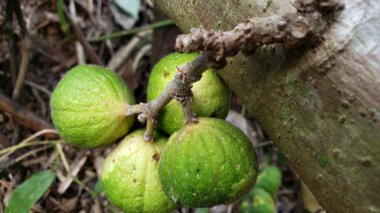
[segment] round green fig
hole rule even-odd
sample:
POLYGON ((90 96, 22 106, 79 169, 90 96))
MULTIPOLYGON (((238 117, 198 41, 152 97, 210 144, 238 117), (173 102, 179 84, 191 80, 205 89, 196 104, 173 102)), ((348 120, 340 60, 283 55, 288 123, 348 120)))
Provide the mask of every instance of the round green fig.
POLYGON ((131 92, 121 79, 114 72, 103 67, 92 65, 81 65, 73 68, 63 77, 54 90, 51 97, 51 113, 53 122, 60 136, 68 142, 79 147, 90 148, 105 146, 114 142, 126 134, 134 123, 135 116, 126 116, 127 110, 126 106, 135 102, 134 98, 131 92))
MULTIPOLYGON (((203 72, 201 79, 193 84, 192 93, 193 93, 192 104, 193 112, 202 117, 214 117, 223 119, 227 116, 229 108, 231 92, 224 82, 215 71, 210 69, 203 72)), ((147 97, 148 101, 151 101, 158 97, 162 91, 166 88, 167 84, 173 79, 177 71, 176 67, 185 64, 195 59, 200 54, 196 53, 187 54, 181 53, 173 53, 163 58, 155 65, 149 78, 147 90, 147 97)), ((172 100, 161 110, 157 122, 157 127, 170 135, 184 126, 184 116, 180 105, 176 100, 172 100)))
POLYGON ((162 150, 166 144, 167 138, 156 132, 154 134, 154 142, 145 142, 143 136, 145 131, 141 129, 134 131, 126 136, 116 148, 107 156, 103 165, 103 169, 101 177, 101 181, 104 192, 110 201, 125 212, 134 213, 153 212, 151 213, 171 212, 177 207, 170 199, 166 197, 159 182, 158 173, 158 164, 162 150))
POLYGON ((173 134, 170 138, 167 146, 164 151, 159 164, 159 177, 165 194, 175 202, 180 205, 193 208, 204 207, 209 207, 220 204, 226 204, 234 201, 250 190, 254 184, 257 174, 257 161, 254 148, 244 133, 229 123, 223 120, 214 118, 199 118, 198 123, 191 123, 187 124, 179 131, 173 134))
POLYGON ((247 196, 246 195, 240 206, 240 212, 245 213, 275 213, 275 205, 273 200, 270 194, 264 190, 256 187, 251 190, 247 196))
POLYGON ((272 197, 275 197, 277 192, 279 189, 281 185, 281 171, 275 166, 267 166, 259 173, 255 186, 263 189, 269 193, 272 197))

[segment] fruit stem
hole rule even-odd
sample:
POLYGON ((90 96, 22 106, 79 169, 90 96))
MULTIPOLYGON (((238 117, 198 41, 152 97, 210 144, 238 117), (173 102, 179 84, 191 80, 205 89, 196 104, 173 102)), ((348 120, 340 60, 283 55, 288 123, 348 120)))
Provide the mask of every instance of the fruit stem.
POLYGON ((155 123, 155 119, 147 119, 146 132, 145 130, 144 136, 144 140, 147 142, 152 142, 153 140, 153 134, 155 123))
POLYGON ((194 60, 184 65, 177 67, 178 72, 173 80, 169 82, 169 83, 165 89, 157 98, 152 101, 148 103, 142 103, 135 105, 127 105, 127 116, 135 114, 139 114, 138 116, 138 120, 143 123, 147 122, 146 130, 144 137, 144 141, 151 141, 153 140, 152 136, 157 116, 160 110, 174 98, 181 104, 185 117, 186 123, 193 122, 197 122, 196 115, 192 112, 191 103, 191 95, 192 97, 191 88, 193 83, 199 80, 203 72, 211 67, 214 67, 215 61, 211 59, 211 55, 206 52, 201 52, 201 54, 194 60))
POLYGON ((193 112, 192 107, 192 98, 193 97, 189 96, 177 101, 180 103, 180 104, 184 113, 185 122, 186 124, 191 123, 197 123, 198 121, 198 119, 195 113, 193 112))

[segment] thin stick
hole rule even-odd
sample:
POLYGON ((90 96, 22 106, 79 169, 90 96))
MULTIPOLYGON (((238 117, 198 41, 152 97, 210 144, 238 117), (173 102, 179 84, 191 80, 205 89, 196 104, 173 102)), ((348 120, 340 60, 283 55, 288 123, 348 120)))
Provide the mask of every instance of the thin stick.
POLYGON ((260 143, 254 146, 256 149, 259 148, 266 147, 264 146, 269 146, 274 144, 273 141, 267 141, 260 143))
POLYGON ((82 45, 86 54, 91 61, 93 63, 99 65, 103 65, 103 62, 95 52, 87 41, 84 35, 77 25, 75 24, 74 20, 70 17, 70 13, 68 11, 66 7, 64 7, 64 11, 67 19, 72 29, 78 40, 82 45))
MULTIPOLYGON (((45 129, 54 129, 54 126, 37 115, 26 109, 24 107, 13 101, 4 95, 0 93, 0 110, 1 110, 9 114, 19 123, 35 131, 39 131, 45 129)), ((45 136, 49 138, 53 138, 57 136, 50 134, 46 134, 45 136)))
POLYGON ((60 154, 61 161, 63 164, 68 174, 71 174, 71 170, 69 165, 67 161, 67 159, 64 153, 63 154, 62 145, 58 143, 56 145, 56 149, 57 149, 59 156, 60 154))
POLYGON ((151 24, 146 25, 142 27, 136 28, 131 29, 126 31, 115 32, 111 34, 103 35, 96 38, 91 39, 88 41, 101 41, 105 40, 118 38, 124 36, 131 35, 140 32, 147 31, 149 30, 163 27, 172 25, 175 23, 171 20, 169 19, 165 19, 167 20, 158 21, 151 24))
POLYGON ((51 95, 51 91, 46 88, 35 83, 31 81, 25 80, 25 84, 31 87, 39 90, 49 96, 51 95))
POLYGON ((10 66, 11 80, 14 85, 16 81, 16 53, 17 47, 13 30, 13 20, 14 6, 14 2, 13 0, 9 0, 7 1, 6 10, 6 16, 3 27, 6 32, 7 32, 10 45, 10 66))
MULTIPOLYGON (((41 141, 26 143, 22 144, 18 144, 4 149, 0 150, 0 155, 2 155, 9 152, 13 152, 18 149, 23 148, 30 146, 40 145, 44 145, 58 143, 62 143, 65 141, 61 140, 56 140, 52 141, 41 141)), ((5 156, 2 156, 2 158, 0 158, 0 161, 4 159, 1 159, 5 156)))
POLYGON ((25 77, 28 69, 30 56, 31 41, 29 37, 27 36, 26 36, 23 41, 20 42, 21 50, 21 56, 22 54, 21 61, 21 65, 20 65, 18 74, 17 78, 16 83, 13 90, 12 97, 13 100, 17 100, 21 91, 22 87, 24 83, 25 77))
MULTIPOLYGON (((56 130, 49 129, 45 129, 43 130, 42 130, 30 136, 19 143, 18 145, 20 145, 28 143, 30 141, 31 141, 39 136, 41 136, 41 135, 49 133, 50 134, 57 134, 56 130)), ((11 151, 5 155, 0 158, 0 160, 1 160, 12 154, 12 153, 17 150, 16 149, 12 151, 11 151)))
POLYGON ((13 11, 15 14, 20 27, 23 39, 20 43, 21 49, 21 63, 20 65, 18 74, 17 79, 14 86, 12 97, 13 100, 17 100, 19 96, 21 90, 24 83, 25 78, 29 63, 30 55, 30 49, 32 45, 32 43, 27 29, 25 23, 20 6, 19 1, 17 0, 12 0, 13 7, 13 11))
POLYGON ((53 147, 53 144, 49 145, 48 145, 35 149, 34 149, 22 155, 17 158, 16 158, 14 162, 16 163, 23 160, 28 157, 41 151, 44 151, 45 150, 53 147))

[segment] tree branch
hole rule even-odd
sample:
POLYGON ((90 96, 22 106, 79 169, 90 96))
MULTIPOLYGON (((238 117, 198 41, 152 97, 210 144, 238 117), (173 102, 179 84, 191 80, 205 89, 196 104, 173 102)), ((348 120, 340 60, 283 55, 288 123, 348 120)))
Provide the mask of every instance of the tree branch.
POLYGON ((92 63, 100 65, 103 65, 103 63, 99 56, 98 56, 87 41, 84 35, 81 30, 76 24, 75 22, 70 15, 70 14, 65 6, 64 8, 64 12, 69 23, 73 30, 73 31, 77 38, 80 43, 81 43, 86 54, 92 63))
POLYGON ((266 44, 280 43, 289 48, 293 48, 313 44, 320 39, 321 33, 325 30, 327 23, 321 18, 330 14, 329 12, 344 8, 337 0, 300 0, 295 3, 297 13, 291 13, 281 16, 273 16, 262 18, 252 18, 243 23, 238 24, 233 30, 224 32, 217 32, 213 30, 208 30, 195 28, 188 34, 178 36, 176 42, 176 51, 181 52, 207 51, 212 52, 216 61, 225 60, 226 57, 235 55, 240 51, 247 53, 253 53, 257 48, 266 44))
MULTIPOLYGON (((202 73, 210 67, 214 67, 215 65, 214 61, 210 59, 210 54, 202 52, 196 59, 184 65, 177 67, 178 71, 173 80, 169 82, 169 83, 163 92, 156 99, 149 103, 141 103, 137 105, 131 105, 127 107, 127 115, 138 114, 138 120, 143 123, 147 122, 147 128, 144 137, 145 140, 148 141, 152 140, 152 135, 156 118, 160 110, 174 98, 175 99, 181 102, 181 100, 186 99, 191 99, 192 94, 191 91, 192 84, 200 79, 202 73)), ((185 114, 185 118, 191 111, 191 105, 186 104, 182 106, 188 109, 184 109, 185 114)), ((186 123, 187 122, 195 122, 195 119, 187 119, 186 123)), ((195 116, 191 116, 192 118, 195 116)))
POLYGON ((192 84, 200 79, 203 72, 208 68, 221 69, 226 65, 226 57, 235 55, 240 51, 247 53, 252 53, 259 47, 266 44, 281 43, 286 47, 293 48, 316 42, 320 39, 321 33, 326 29, 327 23, 323 18, 335 11, 343 8, 338 0, 300 0, 295 3, 298 12, 293 13, 289 13, 283 16, 274 16, 263 18, 253 18, 248 20, 244 23, 238 24, 233 30, 224 32, 216 32, 212 30, 196 29, 192 29, 190 34, 177 36, 176 49, 179 52, 189 52, 202 51, 200 55, 193 61, 181 66, 177 67, 178 72, 158 98, 147 104, 143 103, 136 105, 128 106, 127 115, 138 114, 138 120, 141 122, 147 122, 145 137, 146 142, 152 140, 152 135, 156 118, 161 108, 162 108, 174 98, 179 102, 183 110, 186 123, 191 122, 197 122, 197 118, 193 113, 191 107, 191 100, 192 94, 191 90, 192 84))
MULTIPOLYGON (((4 95, 0 93, 0 110, 10 114, 16 121, 25 126, 35 131, 39 131, 43 129, 54 129, 54 128, 50 123, 46 121, 42 118, 38 116, 26 109, 21 106, 4 95)), ((57 137, 54 135, 50 134, 46 134, 47 137, 57 137)))

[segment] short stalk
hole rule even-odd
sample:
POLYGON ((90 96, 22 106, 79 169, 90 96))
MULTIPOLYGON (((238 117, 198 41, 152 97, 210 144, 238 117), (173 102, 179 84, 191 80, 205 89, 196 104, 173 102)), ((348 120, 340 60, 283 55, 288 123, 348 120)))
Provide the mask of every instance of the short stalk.
POLYGON ((195 113, 193 112, 192 107, 192 100, 191 96, 190 96, 180 100, 177 99, 177 100, 180 104, 182 108, 184 114, 185 122, 186 124, 191 123, 197 123, 198 121, 198 119, 195 113))
POLYGON ((209 68, 209 55, 206 53, 201 53, 196 59, 184 65, 178 67, 178 72, 173 80, 169 82, 169 83, 163 92, 155 99, 148 104, 142 103, 135 105, 127 105, 127 116, 135 114, 138 114, 138 120, 143 123, 147 122, 146 123, 146 131, 144 135, 144 141, 153 141, 153 132, 156 121, 158 115, 160 110, 170 102, 173 98, 180 102, 180 103, 183 108, 186 123, 193 122, 197 122, 197 119, 191 108, 191 88, 193 83, 199 80, 203 72, 209 68))
POLYGON ((147 121, 146 130, 144 136, 144 140, 147 142, 152 142, 153 140, 153 135, 155 123, 155 120, 153 119, 148 119, 147 121))

